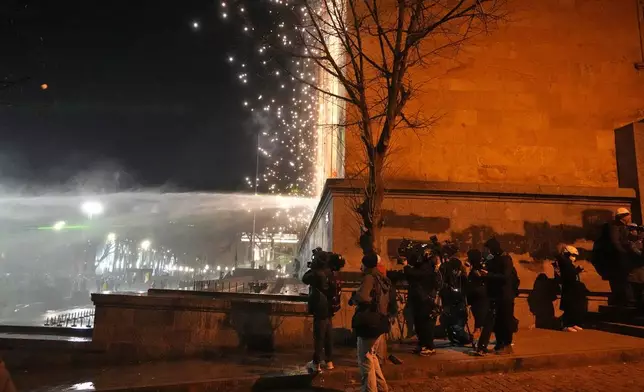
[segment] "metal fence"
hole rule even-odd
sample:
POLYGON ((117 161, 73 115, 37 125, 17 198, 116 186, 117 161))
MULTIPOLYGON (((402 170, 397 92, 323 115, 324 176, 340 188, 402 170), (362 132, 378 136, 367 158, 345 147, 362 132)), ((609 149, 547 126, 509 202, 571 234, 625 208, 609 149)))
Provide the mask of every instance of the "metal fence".
POLYGON ((44 326, 53 327, 89 328, 93 328, 94 324, 95 310, 82 310, 84 311, 72 312, 68 312, 51 317, 48 317, 45 322, 44 326))
POLYGON ((202 281, 195 281, 193 284, 193 290, 198 291, 224 292, 237 293, 260 293, 268 288, 268 283, 264 281, 244 282, 239 282, 228 280, 206 280, 202 281))

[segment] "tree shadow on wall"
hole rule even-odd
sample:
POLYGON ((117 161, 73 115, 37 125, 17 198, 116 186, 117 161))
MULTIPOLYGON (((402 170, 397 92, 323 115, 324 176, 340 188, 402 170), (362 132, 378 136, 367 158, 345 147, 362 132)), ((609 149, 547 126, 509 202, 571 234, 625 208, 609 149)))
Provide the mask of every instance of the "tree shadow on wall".
MULTIPOLYGON (((481 248, 488 239, 493 237, 497 238, 507 252, 517 254, 529 254, 534 260, 543 261, 557 253, 557 245, 561 243, 573 243, 580 239, 593 240, 598 237, 602 223, 610 221, 613 217, 613 212, 609 210, 597 209, 590 209, 582 212, 582 226, 566 225, 553 225, 546 221, 542 222, 524 222, 524 234, 512 233, 498 233, 491 226, 483 225, 473 225, 462 231, 451 231, 451 239, 458 244, 461 252, 474 248, 481 248)), ((387 217, 387 227, 391 226, 388 222, 394 222, 397 227, 409 227, 417 231, 426 231, 428 236, 420 240, 427 240, 431 234, 446 232, 451 227, 449 218, 431 217, 419 217, 415 215, 387 217), (405 226, 406 222, 410 226, 405 226)), ((387 251, 390 258, 395 258, 397 254, 397 249, 402 239, 390 239, 387 243, 387 251)), ((580 260, 588 260, 591 250, 580 248, 580 260)), ((392 211, 386 212, 393 215, 392 211)))

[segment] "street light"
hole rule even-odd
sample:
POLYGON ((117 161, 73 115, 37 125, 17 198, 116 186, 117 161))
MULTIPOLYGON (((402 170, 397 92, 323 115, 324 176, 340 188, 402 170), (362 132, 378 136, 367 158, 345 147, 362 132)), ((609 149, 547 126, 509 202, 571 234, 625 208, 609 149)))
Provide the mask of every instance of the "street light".
POLYGON ((147 240, 142 241, 140 245, 142 249, 146 251, 150 248, 151 244, 151 241, 146 239, 147 240))
POLYGON ((104 210, 104 206, 99 202, 95 201, 86 201, 88 202, 84 202, 81 206, 81 210, 90 218, 88 219, 92 219, 93 216, 102 214, 104 210))
POLYGON ((53 229, 56 231, 60 231, 61 230, 65 227, 66 223, 65 221, 58 221, 53 225, 53 229))
POLYGON ((221 266, 218 265, 216 269, 217 271, 221 271, 221 266))
POLYGON ((109 233, 107 237, 108 242, 114 242, 116 238, 116 234, 114 233, 109 233))

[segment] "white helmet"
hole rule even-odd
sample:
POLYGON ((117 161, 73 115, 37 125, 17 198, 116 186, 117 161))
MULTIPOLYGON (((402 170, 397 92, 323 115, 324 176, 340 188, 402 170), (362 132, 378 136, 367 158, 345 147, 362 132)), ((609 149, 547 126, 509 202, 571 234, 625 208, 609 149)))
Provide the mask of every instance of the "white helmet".
POLYGON ((573 246, 569 245, 566 245, 564 248, 563 253, 567 253, 571 255, 576 257, 579 256, 579 252, 577 248, 573 246))
POLYGON ((614 215, 619 216, 629 215, 631 214, 629 210, 626 208, 621 207, 616 210, 616 214, 614 215))

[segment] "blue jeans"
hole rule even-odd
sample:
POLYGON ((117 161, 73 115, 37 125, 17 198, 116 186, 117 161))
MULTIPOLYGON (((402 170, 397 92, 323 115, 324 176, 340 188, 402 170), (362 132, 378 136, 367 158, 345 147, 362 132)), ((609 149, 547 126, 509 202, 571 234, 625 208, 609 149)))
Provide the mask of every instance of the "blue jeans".
POLYGON ((388 392, 388 387, 381 368, 379 359, 377 355, 381 345, 385 344, 386 337, 384 334, 375 339, 357 338, 357 356, 361 379, 361 392, 388 392))

